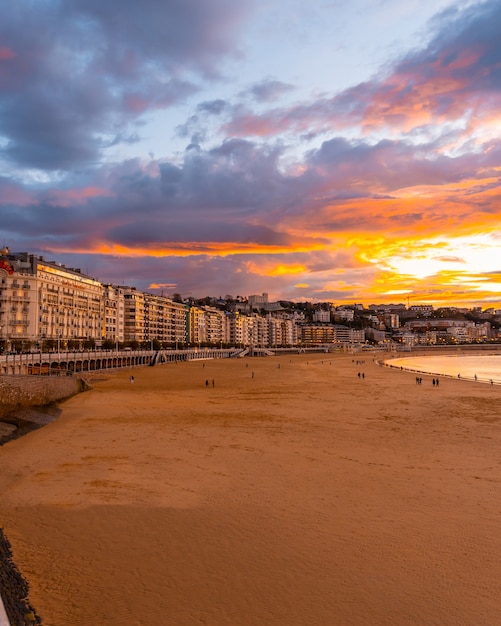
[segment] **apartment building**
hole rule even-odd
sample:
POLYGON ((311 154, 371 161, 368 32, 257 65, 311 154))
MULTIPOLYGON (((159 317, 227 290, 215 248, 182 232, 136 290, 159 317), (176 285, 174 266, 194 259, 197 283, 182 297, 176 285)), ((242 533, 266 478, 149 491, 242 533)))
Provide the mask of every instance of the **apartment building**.
POLYGON ((227 328, 228 323, 227 316, 224 311, 211 307, 204 307, 205 327, 205 341, 213 345, 226 343, 229 335, 227 328))
POLYGON ((275 346, 280 346, 284 347, 297 345, 298 341, 298 326, 295 320, 289 318, 277 317, 268 314, 267 320, 268 326, 268 345, 272 347, 275 346))
POLYGON ((305 324, 301 326, 301 342, 306 345, 311 344, 336 343, 363 343, 365 340, 365 331, 362 329, 353 329, 346 326, 329 324, 305 324))
POLYGON ((232 345, 237 346, 248 345, 248 317, 238 312, 228 315, 229 335, 229 341, 232 345))
POLYGON ((365 331, 362 329, 355 329, 340 325, 334 325, 334 341, 338 343, 361 343, 365 342, 365 331))
POLYGON ((317 309, 317 310, 313 312, 313 314, 312 318, 313 322, 322 323, 329 323, 331 320, 331 314, 330 310, 321 309, 317 309))
POLYGON ((247 341, 244 340, 244 344, 252 346, 269 346, 269 339, 267 319, 257 314, 253 314, 247 317, 247 341))
POLYGON ((167 341, 171 343, 174 346, 187 343, 189 340, 188 330, 189 320, 189 305, 182 303, 169 300, 167 301, 165 311, 167 324, 167 328, 166 328, 168 335, 167 341))
POLYGON ((103 285, 104 309, 104 315, 102 333, 103 338, 115 342, 123 342, 125 338, 125 307, 124 288, 115 286, 108 284, 103 285))
POLYGON ((305 345, 317 344, 332 343, 335 338, 334 326, 330 324, 305 324, 301 326, 301 343, 305 345))
POLYGON ((81 342, 101 338, 104 315, 104 289, 100 282, 82 273, 80 269, 68 268, 63 265, 25 252, 11 254, 9 248, 2 248, 0 252, 0 340, 4 346, 8 343, 27 344, 39 343, 50 340, 57 341, 59 345, 67 345, 68 341, 81 342))
POLYGON ((145 314, 145 309, 144 294, 133 287, 126 287, 124 290, 124 340, 127 342, 137 342, 141 343, 145 341, 145 324, 144 320, 145 314))
POLYGON ((189 310, 189 329, 188 327, 189 342, 193 345, 199 345, 205 342, 207 337, 205 323, 205 313, 204 309, 196 306, 191 306, 189 310))
POLYGON ((156 340, 163 344, 169 344, 173 346, 179 345, 183 345, 189 341, 188 332, 189 308, 186 304, 174 301, 171 299, 161 295, 147 293, 143 293, 144 307, 144 322, 143 341, 149 341, 156 340))

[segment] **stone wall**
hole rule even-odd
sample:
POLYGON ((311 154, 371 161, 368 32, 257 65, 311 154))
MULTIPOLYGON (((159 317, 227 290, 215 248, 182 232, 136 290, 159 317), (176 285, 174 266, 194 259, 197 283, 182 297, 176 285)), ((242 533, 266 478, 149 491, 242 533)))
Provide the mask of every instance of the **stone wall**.
POLYGON ((16 376, 0 376, 0 419, 18 410, 31 407, 42 406, 68 398, 85 389, 86 385, 82 379, 74 377, 16 376))

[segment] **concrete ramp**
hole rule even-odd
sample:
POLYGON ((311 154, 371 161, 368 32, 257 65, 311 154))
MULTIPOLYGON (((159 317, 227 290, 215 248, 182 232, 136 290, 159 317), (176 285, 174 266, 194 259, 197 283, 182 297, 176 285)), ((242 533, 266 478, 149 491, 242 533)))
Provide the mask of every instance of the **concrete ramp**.
POLYGON ((245 356, 249 353, 249 350, 247 349, 243 349, 232 353, 230 358, 241 358, 245 356))

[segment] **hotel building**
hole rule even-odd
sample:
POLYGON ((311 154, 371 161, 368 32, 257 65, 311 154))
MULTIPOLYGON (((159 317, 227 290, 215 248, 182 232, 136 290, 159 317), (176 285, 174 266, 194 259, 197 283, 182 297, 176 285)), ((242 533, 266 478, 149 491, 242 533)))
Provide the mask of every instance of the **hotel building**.
POLYGON ((102 336, 102 327, 104 316, 104 292, 103 285, 89 276, 83 275, 80 269, 68 268, 63 265, 24 252, 11 254, 8 248, 2 248, 0 252, 0 342, 4 345, 8 342, 22 349, 24 342, 28 346, 35 342, 54 341, 60 346, 70 341, 82 343, 102 336))

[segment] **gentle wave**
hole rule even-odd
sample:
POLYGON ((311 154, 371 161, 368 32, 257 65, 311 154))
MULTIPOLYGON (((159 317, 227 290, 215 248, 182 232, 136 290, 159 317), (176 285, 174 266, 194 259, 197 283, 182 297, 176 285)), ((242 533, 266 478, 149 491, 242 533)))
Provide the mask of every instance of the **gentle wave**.
POLYGON ((386 360, 385 364, 391 367, 400 368, 416 372, 461 378, 487 383, 497 384, 501 384, 501 355, 464 356, 457 355, 428 356, 399 358, 386 360))

